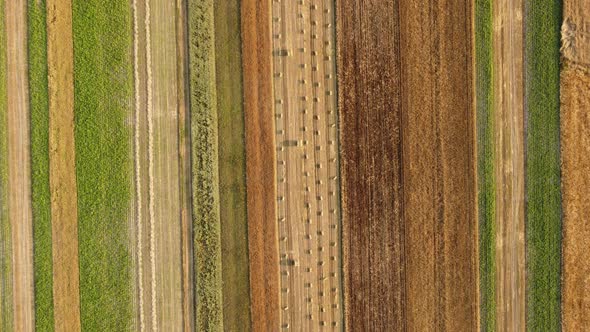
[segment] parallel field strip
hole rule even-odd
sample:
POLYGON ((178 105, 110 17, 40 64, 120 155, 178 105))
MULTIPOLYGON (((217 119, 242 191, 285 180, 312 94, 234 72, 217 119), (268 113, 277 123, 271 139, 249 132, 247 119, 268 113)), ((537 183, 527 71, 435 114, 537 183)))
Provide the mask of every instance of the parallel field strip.
POLYGON ((523 35, 524 31, 523 20, 523 0, 510 0, 497 2, 493 7, 495 28, 493 36, 494 62, 493 68, 495 98, 494 105, 496 172, 496 257, 497 275, 496 310, 497 326, 501 329, 509 331, 518 331, 525 328, 525 265, 524 220, 525 206, 524 183, 524 132, 523 35))
POLYGON ((6 61, 7 125, 6 129, 7 141, 8 178, 7 185, 8 221, 10 225, 12 240, 12 273, 13 309, 14 329, 28 331, 34 328, 33 253, 33 237, 30 172, 30 154, 27 148, 30 144, 30 117, 28 83, 27 44, 27 4, 25 0, 6 1, 4 10, 6 29, 6 61))
MULTIPOLYGON (((11 241, 10 230, 10 224, 8 219, 7 192, 8 175, 7 170, 8 164, 6 158, 0 159, 0 329, 5 330, 12 329, 13 318, 12 303, 11 241)), ((5 135, 7 126, 6 112, 7 108, 6 101, 6 74, 7 70, 6 63, 6 59, 5 10, 5 0, 0 0, 0 154, 7 155, 7 136, 5 135)))
POLYGON ((184 324, 182 274, 181 229, 181 210, 188 202, 181 199, 180 179, 179 120, 178 112, 183 110, 180 104, 184 96, 179 95, 177 51, 177 27, 178 3, 158 0, 133 2, 135 101, 134 121, 135 197, 136 266, 135 275, 138 284, 136 298, 138 305, 136 312, 137 327, 139 331, 179 329, 184 324))
POLYGON ((334 39, 334 2, 329 0, 287 2, 276 0, 272 4, 273 77, 277 160, 277 216, 279 239, 281 325, 282 329, 318 329, 324 327, 341 328, 339 215, 337 147, 338 143, 335 80, 334 39))
POLYGON ((525 226, 526 246, 526 327, 532 331, 557 331, 561 329, 562 310, 561 305, 561 269, 562 265, 561 246, 562 241, 561 164, 559 149, 560 102, 559 87, 560 60, 559 55, 562 1, 546 0, 525 0, 525 7, 525 106, 525 172, 526 220, 525 226))

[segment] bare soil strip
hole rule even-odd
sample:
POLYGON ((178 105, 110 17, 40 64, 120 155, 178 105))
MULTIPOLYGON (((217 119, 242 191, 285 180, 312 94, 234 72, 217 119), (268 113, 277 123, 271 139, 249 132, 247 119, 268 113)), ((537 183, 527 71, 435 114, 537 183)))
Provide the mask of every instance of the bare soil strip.
POLYGON ((381 2, 357 7, 353 1, 341 1, 337 18, 339 42, 339 75, 338 80, 341 135, 341 161, 344 264, 346 327, 350 330, 386 329, 390 326, 399 326, 402 330, 405 323, 403 240, 404 231, 402 221, 401 134, 400 37, 400 9, 392 3, 381 2), (374 40, 371 35, 380 36, 374 40), (368 71, 375 75, 365 75, 368 71))
POLYGON ((15 0, 5 2, 5 17, 7 48, 7 109, 8 181, 8 208, 12 234, 13 310, 13 326, 16 331, 33 331, 34 327, 33 257, 32 217, 31 196, 30 163, 30 119, 29 106, 27 52, 27 2, 23 0, 15 0))
POLYGON ((77 210, 77 202, 74 134, 73 77, 72 9, 70 0, 47 0, 48 67, 49 109, 49 130, 51 211, 53 248, 53 282, 55 329, 59 331, 80 331, 80 315, 77 210))
POLYGON ((179 178, 181 218, 182 275, 183 317, 184 323, 183 327, 184 331, 194 331, 194 288, 193 245, 192 236, 193 232, 191 195, 192 191, 191 183, 190 132, 189 104, 188 59, 187 2, 183 0, 176 0, 176 10, 177 78, 178 131, 179 147, 179 178))
POLYGON ((337 112, 336 107, 334 43, 334 1, 313 0, 308 2, 273 2, 272 15, 273 74, 275 127, 275 139, 277 158, 277 200, 281 286, 281 325, 282 329, 311 330, 326 328, 338 328, 342 326, 341 306, 339 189, 337 112))
POLYGON ((274 129, 272 81, 271 10, 269 1, 245 0, 241 5, 242 43, 243 65, 245 129, 246 145, 247 208, 248 222, 248 235, 250 266, 251 305, 252 319, 252 331, 275 331, 280 324, 279 299, 279 268, 276 207, 276 158, 274 129))
POLYGON ((339 98, 341 119, 341 162, 346 326, 352 330, 385 330, 393 326, 409 330, 475 330, 479 329, 478 312, 478 280, 475 163, 475 127, 474 114, 472 5, 470 1, 401 1, 396 4, 385 1, 358 4, 354 1, 342 0, 337 3, 338 15, 339 98))
POLYGON ((561 142, 562 164, 563 226, 563 242, 562 327, 564 331, 582 331, 590 325, 590 254, 587 248, 588 238, 590 238, 590 224, 582 221, 590 221, 590 196, 588 190, 590 185, 590 98, 590 19, 587 15, 590 11, 590 0, 566 0, 564 4, 564 25, 562 29, 562 42, 563 68, 561 74, 561 142))
POLYGON ((524 31, 523 18, 524 3, 520 0, 512 1, 505 0, 494 3, 493 40, 494 55, 493 60, 495 101, 494 110, 495 119, 496 191, 496 258, 497 274, 496 310, 497 328, 506 331, 521 331, 525 329, 525 242, 524 229, 525 225, 524 158, 524 77, 523 56, 524 44, 523 35, 524 31))
POLYGON ((338 83, 340 122, 342 204, 344 296, 344 307, 346 314, 346 330, 385 330, 394 325, 403 331, 405 325, 404 226, 402 222, 401 134, 400 37, 400 8, 389 1, 365 2, 359 5, 356 1, 340 0, 336 2, 338 38, 338 83))

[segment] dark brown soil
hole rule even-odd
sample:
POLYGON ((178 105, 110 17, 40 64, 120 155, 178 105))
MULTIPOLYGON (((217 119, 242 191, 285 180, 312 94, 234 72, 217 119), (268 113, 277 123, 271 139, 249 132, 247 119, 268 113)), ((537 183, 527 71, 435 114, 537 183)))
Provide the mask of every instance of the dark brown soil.
POLYGON ((271 48, 270 15, 270 1, 244 0, 241 5, 242 24, 244 100, 246 151, 247 208, 250 270, 252 331, 273 331, 279 326, 279 268, 275 194, 276 188, 276 172, 274 144, 274 120, 272 104, 271 48))
POLYGON ((470 0, 415 1, 403 0, 398 3, 387 1, 360 2, 349 0, 339 0, 337 6, 339 81, 339 99, 341 134, 341 166, 344 270, 346 325, 349 330, 386 330, 394 326, 404 329, 421 331, 428 330, 468 331, 478 329, 476 189, 475 181, 472 10, 470 0))

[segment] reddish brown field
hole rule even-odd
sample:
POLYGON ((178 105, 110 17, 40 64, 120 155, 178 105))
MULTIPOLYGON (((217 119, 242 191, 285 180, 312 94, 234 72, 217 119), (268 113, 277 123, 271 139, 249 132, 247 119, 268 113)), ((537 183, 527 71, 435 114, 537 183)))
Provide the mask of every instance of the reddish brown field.
POLYGON ((409 330, 445 330, 456 331, 475 330, 479 327, 478 317, 476 197, 474 138, 473 55, 472 14, 471 2, 466 0, 417 1, 403 0, 398 3, 386 1, 362 2, 339 0, 337 4, 339 99, 341 134, 341 167, 346 327, 350 330, 385 330, 393 326, 409 330))
POLYGON ((590 325, 590 254, 587 247, 590 234, 590 202, 588 191, 590 184, 590 117, 588 111, 590 107, 590 38, 587 30, 590 26, 587 14, 590 10, 590 2, 586 0, 571 0, 564 2, 564 17, 565 23, 562 31, 563 45, 563 68, 561 74, 561 142, 562 166, 563 225, 562 326, 564 331, 582 331, 590 325))
POLYGON ((279 325, 279 268, 275 194, 276 190, 276 172, 274 144, 274 123, 272 103, 270 8, 270 1, 246 0, 242 2, 242 22, 244 101, 246 150, 247 204, 251 297, 252 331, 274 331, 279 325))

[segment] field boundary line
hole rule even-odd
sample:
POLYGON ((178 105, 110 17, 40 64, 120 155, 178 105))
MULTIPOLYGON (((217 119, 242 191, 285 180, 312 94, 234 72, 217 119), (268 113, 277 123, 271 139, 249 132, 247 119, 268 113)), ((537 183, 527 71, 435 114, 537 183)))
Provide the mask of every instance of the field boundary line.
POLYGON ((151 285, 152 319, 152 329, 158 332, 157 317, 157 309, 155 259, 155 225, 154 186, 154 166, 153 161, 154 157, 153 118, 153 107, 152 102, 153 94, 151 47, 151 11, 150 6, 151 0, 145 0, 146 10, 145 24, 146 32, 146 56, 147 78, 147 95, 148 141, 148 162, 149 184, 149 198, 150 242, 151 285))
POLYGON ((143 241, 142 212, 142 201, 140 167, 140 158, 139 145, 140 147, 139 132, 140 100, 138 79, 139 79, 138 59, 139 49, 139 33, 138 12, 137 0, 133 0, 133 20, 134 42, 133 48, 134 56, 134 87, 135 109, 134 138, 135 162, 134 160, 135 168, 136 198, 137 242, 138 276, 139 310, 140 323, 139 330, 144 331, 145 324, 143 284, 143 256, 141 250, 143 241))

